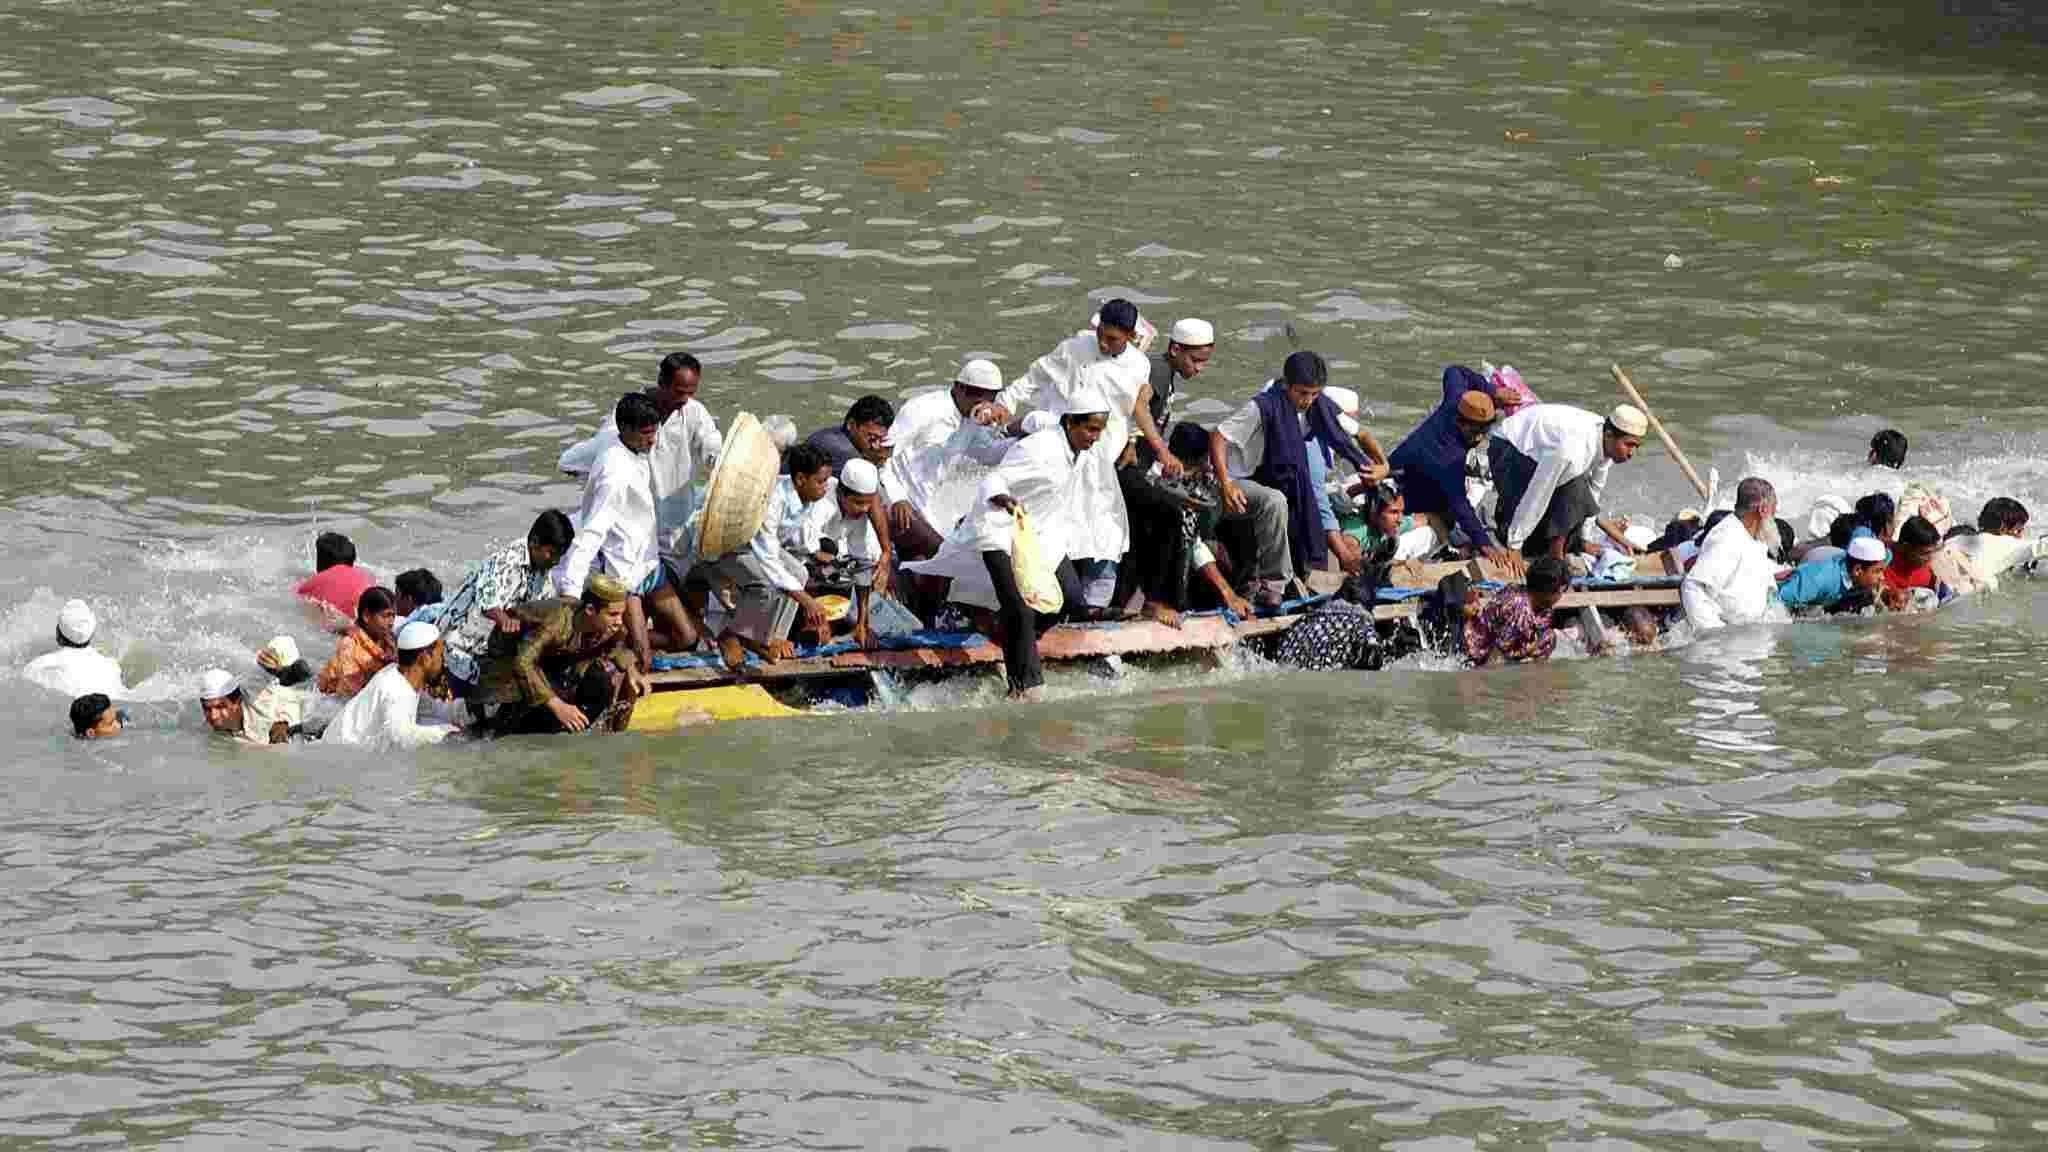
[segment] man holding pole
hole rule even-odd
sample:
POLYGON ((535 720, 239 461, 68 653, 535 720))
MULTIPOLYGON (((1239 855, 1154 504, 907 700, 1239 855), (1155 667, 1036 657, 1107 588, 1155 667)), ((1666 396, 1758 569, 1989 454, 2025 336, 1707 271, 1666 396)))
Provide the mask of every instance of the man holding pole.
POLYGON ((1627 555, 1641 551, 1625 538, 1625 523, 1598 518, 1602 493, 1612 464, 1630 461, 1648 430, 1648 419, 1640 407, 1620 404, 1606 416, 1567 405, 1547 404, 1526 407, 1493 429, 1487 454, 1499 494, 1495 525, 1507 550, 1531 557, 1547 554, 1563 560, 1568 543, 1577 538, 1585 520, 1594 517, 1599 528, 1627 555))

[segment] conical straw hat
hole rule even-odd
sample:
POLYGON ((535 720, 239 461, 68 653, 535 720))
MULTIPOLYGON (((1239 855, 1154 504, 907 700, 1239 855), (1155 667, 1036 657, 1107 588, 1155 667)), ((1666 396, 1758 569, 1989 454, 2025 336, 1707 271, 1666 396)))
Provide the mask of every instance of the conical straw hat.
POLYGON ((726 435, 709 483, 699 530, 699 555, 708 561, 744 547, 760 528, 770 493, 782 467, 780 452, 764 427, 749 412, 738 413, 726 435))

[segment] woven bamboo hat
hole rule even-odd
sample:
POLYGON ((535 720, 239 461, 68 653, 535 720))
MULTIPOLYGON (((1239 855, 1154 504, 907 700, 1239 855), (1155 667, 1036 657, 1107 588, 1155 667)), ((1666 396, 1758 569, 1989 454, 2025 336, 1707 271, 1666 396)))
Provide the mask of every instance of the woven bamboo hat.
POLYGON ((699 530, 699 555, 709 561, 745 546, 759 529, 771 490, 782 468, 780 454, 772 437, 752 414, 740 412, 727 432, 708 487, 699 530))

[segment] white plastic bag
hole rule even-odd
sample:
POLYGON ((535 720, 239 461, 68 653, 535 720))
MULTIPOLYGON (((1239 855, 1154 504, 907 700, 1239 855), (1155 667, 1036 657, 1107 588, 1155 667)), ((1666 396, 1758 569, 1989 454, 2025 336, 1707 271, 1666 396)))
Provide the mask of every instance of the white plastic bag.
POLYGON ((1057 559, 1050 562, 1042 552, 1038 538, 1021 506, 1013 506, 1014 528, 1012 555, 1015 577, 1024 603, 1035 612, 1050 614, 1059 612, 1064 605, 1063 594, 1056 571, 1057 559))

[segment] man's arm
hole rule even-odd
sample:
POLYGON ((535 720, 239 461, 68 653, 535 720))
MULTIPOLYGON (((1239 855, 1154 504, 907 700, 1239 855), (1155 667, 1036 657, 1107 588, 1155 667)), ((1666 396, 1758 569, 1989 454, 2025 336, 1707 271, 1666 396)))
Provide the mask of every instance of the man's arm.
POLYGON ((1354 439, 1374 466, 1373 470, 1364 476, 1368 481, 1376 483, 1390 474, 1390 467, 1387 455, 1371 433, 1361 425, 1354 439))
POLYGON ((1720 628, 1725 622, 1720 603, 1720 591, 1732 571, 1735 559, 1734 549, 1722 546, 1705 546, 1681 586, 1681 603, 1686 616, 1696 629, 1720 628))
POLYGON ((1178 476, 1184 471, 1183 466, 1172 455, 1165 440, 1159 431, 1150 410, 1151 401, 1154 394, 1149 378, 1140 387, 1133 413, 1133 421, 1144 441, 1149 445, 1159 462, 1163 473, 1168 476, 1178 476))
POLYGON ((558 567, 555 576, 556 591, 560 596, 581 597, 590 571, 617 516, 615 506, 615 487, 608 478, 596 477, 592 481, 593 489, 584 503, 588 510, 586 521, 577 526, 569 548, 558 567))

